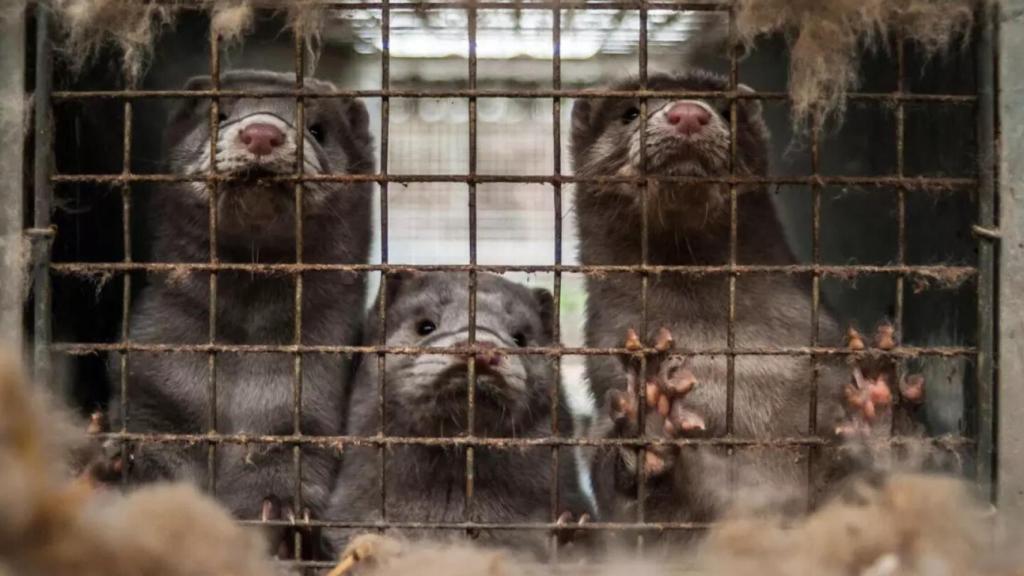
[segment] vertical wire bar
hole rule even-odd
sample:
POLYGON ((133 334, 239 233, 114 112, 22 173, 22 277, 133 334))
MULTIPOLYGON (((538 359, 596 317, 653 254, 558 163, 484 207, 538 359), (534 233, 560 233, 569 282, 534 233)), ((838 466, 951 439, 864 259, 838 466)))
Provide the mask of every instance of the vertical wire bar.
MULTIPOLYGON (((219 36, 211 27, 209 35, 210 39, 210 50, 211 84, 215 94, 211 99, 209 122, 210 144, 210 170, 208 174, 207 185, 209 196, 208 216, 210 262, 213 266, 220 263, 217 247, 218 224, 217 209, 219 186, 216 176, 218 172, 217 163, 217 143, 219 136, 219 118, 220 60, 219 36)), ((216 435, 218 430, 217 413, 217 399, 216 352, 211 351, 208 356, 208 370, 210 399, 208 417, 210 435, 216 435)), ((216 323, 217 309, 218 274, 215 269, 210 271, 209 284, 209 315, 208 340, 210 344, 215 344, 217 336, 216 323)), ((208 445, 207 461, 208 477, 208 488, 211 494, 216 494, 216 455, 217 443, 212 441, 208 445)))
MULTIPOLYGON (((996 403, 997 397, 995 359, 1000 351, 995 337, 996 323, 996 246, 990 239, 978 237, 978 263, 979 269, 977 303, 978 332, 977 339, 978 351, 976 377, 977 399, 974 417, 977 437, 975 480, 980 484, 982 495, 991 502, 996 501, 996 490, 1011 495, 1013 486, 1000 486, 995 475, 1000 474, 996 440, 996 403)), ((1001 137, 1000 66, 998 46, 1006 45, 999 40, 1000 31, 997 22, 999 7, 980 7, 981 18, 977 54, 978 83, 977 138, 979 149, 979 190, 978 225, 991 230, 997 225, 996 214, 1000 176, 1001 137)), ((999 502, 1004 510, 1016 509, 1018 495, 999 502)), ((1007 470, 1015 468, 1012 464, 1007 466, 1007 470)), ((1010 448, 1005 453, 1009 460, 1010 448)), ((1012 438, 1006 437, 1008 446, 1012 438)), ((1005 201, 1013 202, 1009 196, 1005 201)))
MULTIPOLYGON (((301 178, 304 173, 305 122, 305 102, 302 94, 296 94, 295 123, 296 145, 295 174, 298 178, 295 183, 294 193, 295 209, 295 263, 302 263, 304 250, 303 203, 304 183, 301 178)), ((296 436, 302 436, 302 395, 303 377, 302 373, 303 359, 302 352, 294 352, 292 397, 293 401, 293 431, 296 436)), ((305 85, 305 59, 304 42, 308 32, 303 28, 296 28, 294 35, 294 45, 295 84, 296 90, 301 91, 305 85)), ((296 271, 294 279, 294 329, 293 340, 296 345, 302 345, 303 276, 301 271, 296 271)), ((295 514, 302 516, 302 455, 301 444, 296 443, 293 447, 293 466, 295 474, 295 482, 293 498, 295 514)), ((296 531, 294 535, 295 552, 294 557, 297 562, 302 560, 302 542, 301 533, 296 531)))
MULTIPOLYGON (((384 179, 380 182, 379 191, 381 234, 381 263, 386 266, 389 262, 388 239, 388 193, 389 117, 390 99, 387 95, 381 97, 381 123, 380 172, 384 179)), ((389 0, 383 0, 381 13, 382 65, 381 89, 386 92, 390 87, 390 11, 389 0)), ((379 424, 378 437, 383 439, 386 429, 386 418, 385 385, 386 354, 380 351, 377 355, 378 371, 378 420, 379 424)), ((386 317, 387 273, 382 271, 380 279, 378 318, 378 346, 386 346, 386 317)), ((378 478, 379 482, 380 510, 382 522, 387 523, 386 496, 386 446, 382 443, 378 447, 378 478)))
MULTIPOLYGON (((648 100, 645 96, 640 102, 640 119, 639 132, 641 191, 641 264, 644 269, 641 273, 641 321, 640 334, 646 343, 648 332, 648 300, 649 276, 646 267, 649 263, 649 193, 651 186, 648 180, 647 159, 647 142, 648 100)), ((640 87, 646 91, 648 79, 648 12, 646 0, 642 0, 639 10, 639 28, 638 63, 640 87)), ((642 445, 636 449, 637 475, 637 522, 643 525, 646 516, 645 512, 647 492, 646 446, 642 445)), ((641 437, 646 437, 646 403, 644 395, 644 377, 639 380, 636 390, 638 429, 641 437)), ((643 531, 638 531, 636 542, 637 550, 642 552, 645 544, 643 531)), ((640 359, 640 374, 645 376, 647 369, 647 356, 645 352, 640 359)))
MULTIPOLYGON (((475 179, 477 167, 477 99, 472 95, 469 99, 469 175, 471 179, 468 190, 469 198, 470 271, 469 276, 469 313, 468 326, 470 347, 475 347, 476 341, 477 272, 475 268, 477 261, 477 191, 475 179)), ((468 75, 469 90, 475 90, 477 86, 477 56, 476 47, 477 25, 477 11, 471 2, 467 7, 467 22, 469 42, 468 75)), ((468 384, 467 435, 472 438, 475 434, 475 405, 476 375, 475 354, 470 354, 468 360, 468 384)), ((474 458, 475 446, 466 446, 466 470, 465 519, 472 519, 475 472, 474 458)))
MULTIPOLYGON (((729 244, 728 311, 727 338, 727 376, 726 399, 726 437, 733 436, 734 432, 735 375, 736 282, 737 278, 735 268, 737 261, 738 231, 738 192, 735 184, 730 184, 729 192, 730 212, 729 244)), ((729 45, 730 136, 729 175, 735 177, 738 146, 738 105, 735 97, 739 84, 736 20, 736 9, 734 4, 729 11, 729 45)), ((736 450, 731 446, 727 452, 730 457, 728 468, 730 488, 735 486, 735 464, 732 457, 736 450)))
MULTIPOLYGON (((561 90, 561 54, 560 50, 561 34, 561 14, 560 1, 556 0, 552 13, 552 89, 556 91, 561 90)), ((554 262, 557 267, 562 264, 562 184, 556 177, 553 187, 554 221, 554 262)), ((553 437, 559 436, 560 391, 563 387, 562 376, 562 354, 559 352, 555 359, 554 374, 555 385, 551 392, 551 429, 553 437)), ((561 99, 555 96, 552 100, 553 168, 553 175, 561 176, 561 99)), ((560 494, 560 448, 554 445, 552 452, 551 521, 556 521, 559 516, 560 494)), ((553 299, 554 314, 553 323, 553 345, 561 349, 562 345, 561 338, 560 308, 562 279, 560 271, 556 270, 554 274, 553 299)), ((557 561, 558 547, 557 534, 552 540, 554 557, 557 561)))
MULTIPOLYGON (((131 216, 132 194, 131 184, 126 180, 122 186, 122 223, 123 263, 131 263, 133 258, 131 240, 131 216)), ((122 173, 126 177, 131 174, 132 137, 133 125, 133 102, 129 99, 124 102, 124 119, 122 173)), ((121 342, 130 341, 129 325, 131 298, 131 272, 126 272, 123 277, 121 331, 121 342)), ((128 357, 130 352, 124 351, 119 354, 121 397, 120 395, 122 432, 127 432, 127 403, 128 357)), ((127 484, 129 467, 123 464, 128 463, 127 442, 123 440, 120 444, 121 472, 121 483, 127 484)))
POLYGON ((53 115, 51 99, 53 84, 53 56, 50 35, 50 7, 42 2, 36 4, 36 50, 35 69, 34 200, 33 233, 29 237, 32 244, 34 316, 33 321, 33 370, 36 381, 52 386, 50 348, 52 339, 51 328, 51 288, 50 265, 53 235, 51 228, 52 185, 50 181, 53 163, 53 115))
MULTIPOLYGON (((906 227, 906 187, 900 186, 897 192, 898 211, 897 216, 897 259, 900 266, 906 265, 907 232, 906 227)), ((905 105, 902 98, 898 98, 896 105, 896 132, 897 176, 902 179, 905 172, 905 105)), ((903 333, 905 276, 901 274, 895 278, 895 291, 894 324, 895 333, 902 338, 903 333)), ((900 35, 897 39, 897 95, 902 96, 905 91, 906 64, 904 39, 900 35)), ((899 384, 903 377, 903 360, 898 360, 895 364, 895 372, 894 393, 899 397, 899 384)), ((890 436, 897 435, 895 411, 899 408, 899 400, 892 408, 892 416, 890 424, 890 436)))
MULTIPOLYGON (((822 262, 821 240, 821 223, 822 191, 821 186, 816 177, 819 171, 820 161, 819 135, 821 130, 819 118, 816 114, 812 120, 810 154, 811 172, 815 177, 810 185, 812 200, 812 263, 818 267, 822 262)), ((818 389, 820 374, 820 358, 816 355, 811 355, 811 383, 809 393, 808 434, 814 436, 818 435, 818 389)), ((820 332, 821 290, 821 274, 816 270, 812 277, 811 325, 810 344, 813 348, 819 345, 820 332)), ((807 500, 808 511, 815 505, 813 489, 814 483, 814 469, 820 453, 818 446, 809 446, 808 451, 807 482, 808 487, 807 500)))

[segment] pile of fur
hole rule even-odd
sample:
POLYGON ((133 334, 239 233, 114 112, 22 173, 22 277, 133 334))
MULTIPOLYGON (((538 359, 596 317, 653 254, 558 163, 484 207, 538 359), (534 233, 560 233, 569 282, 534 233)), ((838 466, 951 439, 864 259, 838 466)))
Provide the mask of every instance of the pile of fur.
POLYGON ((29 387, 15 362, 0 352, 0 575, 151 576, 272 576, 283 572, 266 554, 266 544, 256 533, 242 528, 214 502, 187 485, 152 486, 124 495, 95 489, 87 482, 70 479, 71 455, 86 446, 85 429, 29 387))
POLYGON ((697 576, 739 576, 749 574, 765 576, 813 574, 819 576, 918 576, 947 574, 961 576, 1007 576, 1024 574, 1024 565, 1017 556, 997 553, 995 519, 990 510, 972 498, 964 484, 951 478, 912 474, 901 474, 853 483, 841 496, 804 519, 788 521, 777 515, 735 514, 718 525, 695 551, 664 557, 640 559, 623 553, 589 564, 568 563, 555 566, 538 564, 506 552, 481 549, 465 542, 412 543, 369 534, 353 540, 335 574, 354 572, 361 576, 545 576, 555 574, 570 576, 610 576, 627 573, 637 576, 667 576, 685 573, 697 576))

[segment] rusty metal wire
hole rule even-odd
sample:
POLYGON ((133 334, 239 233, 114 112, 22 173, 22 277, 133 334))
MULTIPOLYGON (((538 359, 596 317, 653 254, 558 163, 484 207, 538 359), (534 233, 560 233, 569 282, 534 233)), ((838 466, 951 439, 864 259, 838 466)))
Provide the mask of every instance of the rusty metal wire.
MULTIPOLYGON (((52 98, 56 101, 99 99, 113 99, 118 100, 231 97, 266 98, 300 97, 313 99, 346 97, 357 98, 521 98, 525 99, 548 98, 603 98, 607 97, 624 98, 728 98, 736 100, 785 101, 789 99, 788 93, 767 91, 754 94, 736 90, 719 91, 709 90, 700 91, 688 90, 659 90, 535 89, 480 89, 440 90, 385 89, 375 90, 335 90, 328 93, 297 88, 292 90, 254 90, 250 91, 230 90, 111 90, 55 91, 52 98)), ((846 97, 853 101, 876 101, 886 103, 912 102, 972 105, 978 101, 977 95, 923 94, 892 92, 851 92, 846 97)))

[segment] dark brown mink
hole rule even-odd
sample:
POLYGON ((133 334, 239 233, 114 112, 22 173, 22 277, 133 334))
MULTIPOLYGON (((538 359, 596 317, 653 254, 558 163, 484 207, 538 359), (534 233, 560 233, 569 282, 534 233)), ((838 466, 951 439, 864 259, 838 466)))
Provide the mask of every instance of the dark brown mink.
MULTIPOLYGON (((600 411, 593 435, 633 436, 639 433, 637 395, 646 400, 645 436, 656 438, 723 437, 777 441, 810 435, 832 435, 838 430, 871 428, 880 410, 892 403, 880 393, 894 382, 893 362, 868 361, 858 368, 850 392, 851 371, 841 360, 821 362, 815 413, 811 415, 812 365, 808 356, 772 354, 737 355, 731 367, 726 348, 764 348, 811 345, 812 321, 811 281, 809 276, 749 273, 736 276, 734 331, 730 334, 729 275, 717 273, 660 272, 649 277, 644 325, 641 274, 630 272, 586 276, 585 345, 598 348, 657 346, 642 374, 636 358, 588 355, 585 374, 600 411), (864 399, 875 401, 869 414, 864 399)), ((642 235, 646 209, 647 264, 681 266, 728 265, 731 260, 732 191, 729 183, 693 181, 703 178, 767 175, 769 134, 762 117, 762 106, 749 87, 738 85, 734 112, 728 98, 648 98, 645 128, 646 154, 641 154, 641 103, 629 98, 577 99, 572 113, 572 159, 577 178, 648 176, 646 187, 633 183, 578 183, 576 191, 581 263, 588 265, 641 265, 642 235)), ((713 518, 744 485, 771 485, 781 491, 803 489, 808 481, 808 447, 779 441, 772 446, 726 448, 709 446, 657 446, 644 454, 646 479, 645 520, 704 521, 713 518)), ((736 184, 737 241, 734 260, 737 264, 786 265, 795 263, 767 187, 749 182, 736 184)), ((627 521, 636 520, 637 451, 630 449, 592 450, 594 480, 602 520, 627 521)), ((652 74, 646 85, 652 91, 729 92, 729 80, 700 70, 677 75, 652 74)), ((821 306, 817 336, 818 345, 840 346, 844 337, 832 314, 821 306)), ((639 90, 640 83, 631 79, 611 87, 620 91, 639 90)), ((885 348, 881 330, 874 349, 885 348)))

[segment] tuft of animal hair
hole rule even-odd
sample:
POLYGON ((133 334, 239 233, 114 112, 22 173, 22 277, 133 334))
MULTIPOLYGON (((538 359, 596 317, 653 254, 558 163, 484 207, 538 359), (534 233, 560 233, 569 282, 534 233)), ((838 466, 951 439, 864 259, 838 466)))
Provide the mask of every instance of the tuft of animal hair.
POLYGON ((130 84, 134 85, 140 78, 151 55, 153 46, 161 30, 173 24, 176 9, 173 5, 157 2, 142 2, 138 0, 51 0, 53 11, 57 15, 62 35, 61 47, 74 72, 80 71, 84 65, 90 62, 107 46, 116 47, 122 56, 123 71, 130 84))
POLYGON ((235 3, 227 2, 217 2, 211 10, 211 32, 219 38, 222 43, 229 44, 239 43, 252 30, 254 22, 254 11, 248 0, 241 0, 235 3))
POLYGON ((859 86, 859 55, 862 48, 887 50, 890 38, 909 39, 922 48, 924 55, 935 56, 946 50, 959 38, 966 38, 976 14, 998 0, 736 0, 735 28, 738 42, 749 49, 760 36, 782 33, 786 37, 790 48, 789 82, 794 128, 801 132, 830 120, 839 121, 845 110, 847 93, 859 86))
MULTIPOLYGON (((925 54, 934 55, 944 51, 971 27, 976 12, 999 0, 736 0, 736 33, 738 42, 749 48, 760 36, 780 33, 788 37, 790 48, 789 90, 793 104, 794 127, 803 131, 828 119, 839 119, 846 108, 846 94, 859 84, 858 55, 861 48, 886 49, 892 36, 910 39, 922 47, 925 54)), ((50 0, 62 24, 65 52, 74 68, 79 69, 106 45, 113 45, 122 52, 124 72, 131 82, 139 80, 161 30, 172 25, 179 6, 171 3, 130 0, 50 0)), ((313 69, 321 49, 320 39, 326 14, 324 7, 315 0, 276 0, 268 5, 286 12, 286 28, 302 37, 313 69)), ((252 27, 253 8, 249 0, 207 0, 212 30, 227 42, 239 42, 252 27)))
MULTIPOLYGON (((105 47, 116 47, 122 58, 122 71, 130 85, 136 85, 141 79, 151 58, 154 44, 164 30, 173 27, 178 11, 193 4, 178 2, 155 2, 147 0, 49 0, 60 26, 59 45, 74 73, 80 72, 85 65, 93 61, 105 47)), ((324 7, 313 0, 272 0, 261 5, 285 12, 286 29, 302 38, 310 70, 314 69, 321 49, 320 39, 326 12, 324 7)), ((254 8, 250 0, 206 0, 200 5, 210 13, 211 31, 226 43, 239 43, 252 29, 254 18, 254 8)))
POLYGON ((216 502, 187 485, 154 485, 126 494, 98 490, 85 481, 73 479, 70 472, 71 455, 86 442, 85 427, 27 381, 14 358, 0 351, 0 574, 74 574, 78 576, 270 576, 281 573, 281 568, 266 556, 266 544, 256 533, 241 527, 216 502))

